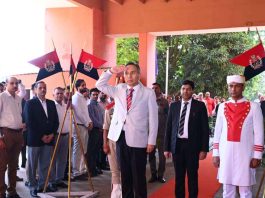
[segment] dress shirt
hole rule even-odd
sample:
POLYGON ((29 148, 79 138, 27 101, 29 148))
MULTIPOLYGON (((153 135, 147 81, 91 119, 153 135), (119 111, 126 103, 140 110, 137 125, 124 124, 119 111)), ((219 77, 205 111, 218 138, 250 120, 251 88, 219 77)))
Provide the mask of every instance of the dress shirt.
MULTIPOLYGON (((134 90, 132 94, 132 99, 131 106, 130 110, 132 107, 132 105, 135 101, 136 96, 139 90, 140 86, 139 84, 135 85, 137 86, 131 87, 128 85, 127 84, 126 97, 127 97, 129 93, 129 91, 132 87, 134 90)), ((126 128, 126 120, 123 126, 123 130, 127 129, 126 128)))
MULTIPOLYGON (((184 127, 184 131, 183 135, 180 136, 177 130, 178 138, 188 138, 188 126, 190 111, 192 99, 188 100, 190 101, 186 101, 188 102, 185 118, 184 127)), ((181 102, 181 106, 180 117, 181 115, 181 114, 185 104, 183 103, 187 102, 182 100, 181 102)))
POLYGON ((128 85, 127 86, 126 96, 128 96, 129 92, 130 89, 133 88, 134 90, 132 94, 132 103, 131 103, 132 105, 135 101, 136 96, 138 93, 138 89, 139 91, 140 85, 139 84, 135 85, 137 86, 131 87, 128 85))
POLYGON ((44 110, 47 117, 48 119, 47 105, 46 100, 43 101, 39 98, 38 98, 44 110))
POLYGON ((89 114, 91 118, 93 123, 93 127, 99 128, 102 129, 103 127, 104 117, 103 112, 104 112, 102 108, 98 103, 97 101, 91 100, 90 101, 90 105, 89 103, 88 108, 89 114))
POLYGON ((89 114, 88 109, 87 102, 85 98, 81 93, 77 92, 72 96, 72 103, 74 111, 77 124, 82 124, 86 127, 88 127, 89 123, 92 122, 90 117, 89 114))
POLYGON ((0 94, 0 127, 5 127, 13 129, 18 129, 22 128, 22 99, 18 96, 16 94, 14 98, 7 90, 0 94))
MULTIPOLYGON (((62 127, 64 117, 67 109, 67 105, 62 102, 62 104, 57 103, 59 102, 54 101, 56 106, 57 114, 58 112, 59 123, 59 127, 57 131, 59 133, 62 127)), ((65 134, 70 132, 70 110, 68 110, 66 115, 65 120, 62 131, 62 132, 60 133, 65 134)))

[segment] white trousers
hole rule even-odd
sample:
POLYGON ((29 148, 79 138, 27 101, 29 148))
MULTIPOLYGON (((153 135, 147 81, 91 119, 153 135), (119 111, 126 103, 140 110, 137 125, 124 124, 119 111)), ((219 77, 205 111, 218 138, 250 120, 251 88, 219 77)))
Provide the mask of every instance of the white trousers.
MULTIPOLYGON (((235 198, 236 196, 236 186, 234 185, 223 184, 223 198, 235 198)), ((239 186, 239 190, 240 198, 252 198, 252 186, 239 186)))

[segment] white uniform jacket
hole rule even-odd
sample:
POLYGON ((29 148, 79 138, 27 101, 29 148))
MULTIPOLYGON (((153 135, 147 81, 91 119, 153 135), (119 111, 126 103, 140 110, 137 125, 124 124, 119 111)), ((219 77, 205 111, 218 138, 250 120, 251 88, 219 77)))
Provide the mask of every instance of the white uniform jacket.
POLYGON ((244 97, 236 102, 233 100, 220 104, 217 117, 215 129, 213 156, 220 156, 220 165, 218 173, 218 178, 220 183, 241 186, 250 186, 256 184, 255 175, 255 169, 250 168, 250 162, 252 158, 261 159, 264 145, 264 133, 263 118, 260 106, 256 103, 247 101, 244 97))
POLYGON ((141 83, 139 88, 135 97, 132 101, 131 107, 127 113, 127 102, 126 97, 127 84, 119 84, 116 86, 112 86, 107 83, 111 77, 113 75, 109 72, 103 72, 96 84, 97 88, 108 95, 114 98, 115 102, 115 106, 113 116, 108 134, 108 138, 116 142, 118 140, 123 128, 125 131, 125 137, 127 145, 131 147, 143 148, 147 147, 147 144, 156 145, 156 141, 158 128, 158 107, 156 101, 156 97, 154 92, 152 89, 144 87, 141 83))

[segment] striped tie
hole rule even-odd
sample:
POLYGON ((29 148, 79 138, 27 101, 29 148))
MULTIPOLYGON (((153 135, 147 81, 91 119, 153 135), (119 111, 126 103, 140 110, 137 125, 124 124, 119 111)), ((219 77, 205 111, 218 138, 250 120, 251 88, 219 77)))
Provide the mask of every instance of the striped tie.
POLYGON ((126 99, 127 99, 127 112, 129 110, 131 106, 133 93, 134 90, 135 89, 131 88, 130 87, 129 92, 126 99))
POLYGON ((182 136, 184 132, 184 126, 186 113, 188 102, 185 102, 184 105, 181 115, 179 123, 179 131, 178 129, 179 136, 182 136))

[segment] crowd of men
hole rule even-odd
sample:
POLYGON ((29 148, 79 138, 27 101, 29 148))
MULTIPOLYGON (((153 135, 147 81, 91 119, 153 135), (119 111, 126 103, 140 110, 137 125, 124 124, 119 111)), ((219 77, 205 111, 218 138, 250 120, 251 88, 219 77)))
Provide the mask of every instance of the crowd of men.
POLYGON ((112 180, 111 198, 143 198, 147 197, 146 172, 147 159, 149 159, 151 174, 148 183, 156 182, 165 183, 166 179, 164 178, 166 159, 172 157, 175 169, 175 197, 185 198, 185 178, 187 173, 188 181, 189 197, 198 197, 198 176, 199 160, 205 159, 209 150, 209 118, 217 116, 214 139, 213 156, 214 166, 219 168, 219 181, 224 184, 224 197, 235 197, 235 186, 239 186, 240 196, 245 197, 251 197, 251 186, 255 184, 255 168, 259 166, 263 150, 263 121, 264 103, 260 95, 261 108, 257 103, 247 101, 243 96, 244 84, 244 77, 236 75, 227 77, 228 91, 232 100, 227 101, 218 97, 210 98, 210 92, 194 94, 195 83, 187 79, 182 83, 179 96, 174 97, 174 101, 166 99, 162 93, 160 84, 152 83, 152 89, 142 85, 140 81, 140 66, 134 63, 129 63, 125 66, 113 67, 102 74, 96 84, 96 88, 88 90, 84 79, 78 79, 75 83, 75 91, 72 95, 69 88, 56 87, 53 91, 53 100, 46 99, 47 85, 42 81, 37 82, 32 85, 32 98, 26 101, 23 97, 25 96, 25 88, 19 80, 14 77, 7 78, 6 82, 0 84, 0 198, 19 198, 16 188, 18 162, 19 154, 22 150, 22 167, 26 167, 27 179, 26 183, 32 197, 38 197, 38 193, 43 191, 56 140, 60 137, 46 192, 54 192, 61 188, 68 188, 64 180, 67 176, 69 160, 69 134, 72 127, 72 146, 70 163, 71 167, 71 180, 87 180, 88 174, 93 177, 103 174, 102 170, 111 170, 112 180), (114 86, 109 85, 108 82, 112 75, 119 75, 124 74, 124 81, 114 86), (232 155, 244 160, 244 162, 231 160, 232 155), (8 186, 5 182, 6 170, 8 174, 8 186), (159 161, 157 168, 156 151, 158 151, 159 161), (249 135, 244 131, 252 131, 249 135))

